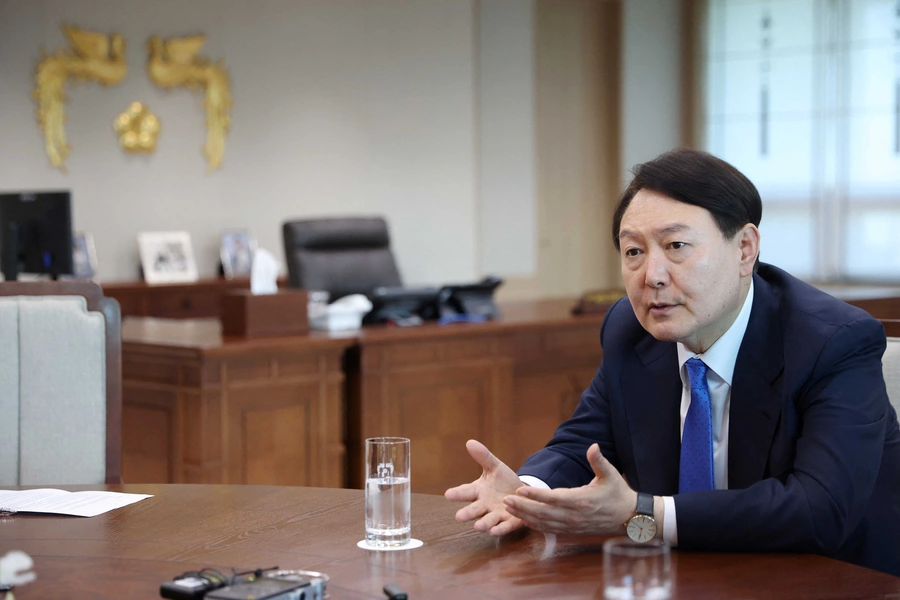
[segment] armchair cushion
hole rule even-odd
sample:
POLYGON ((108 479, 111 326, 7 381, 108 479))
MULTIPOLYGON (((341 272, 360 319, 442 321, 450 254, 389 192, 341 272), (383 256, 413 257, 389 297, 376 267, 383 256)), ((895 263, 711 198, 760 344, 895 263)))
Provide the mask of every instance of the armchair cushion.
POLYGON ((16 301, 0 297, 0 423, 5 423, 10 426, 0 425, 0 485, 15 485, 18 479, 19 429, 19 360, 18 337, 18 306, 16 301))
POLYGON ((88 311, 86 299, 80 296, 14 296, 0 298, 0 319, 9 318, 10 307, 16 312, 17 328, 3 331, 0 353, 12 350, 18 356, 17 395, 9 395, 18 405, 19 418, 3 426, 2 438, 15 426, 18 430, 18 444, 9 455, 17 458, 17 480, 9 481, 10 472, 4 471, 0 483, 8 485, 25 485, 103 483, 106 478, 106 338, 104 315, 88 311))

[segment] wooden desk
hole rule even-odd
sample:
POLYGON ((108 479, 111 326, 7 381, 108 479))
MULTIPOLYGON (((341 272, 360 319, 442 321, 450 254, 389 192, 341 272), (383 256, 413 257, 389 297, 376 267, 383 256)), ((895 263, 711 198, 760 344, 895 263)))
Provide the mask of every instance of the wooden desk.
POLYGON ((413 491, 437 493, 478 476, 480 471, 463 448, 467 438, 483 440, 502 460, 516 466, 548 440, 559 423, 570 415, 600 363, 599 332, 602 314, 571 316, 572 299, 503 305, 501 320, 483 324, 427 325, 409 328, 374 327, 340 336, 314 332, 309 335, 248 340, 222 338, 217 320, 125 319, 123 325, 123 479, 127 482, 253 483, 362 487, 361 464, 364 438, 391 434, 410 437, 416 458, 413 491), (335 466, 346 445, 346 462, 335 466))
POLYGON ((410 437, 415 454, 413 490, 424 493, 441 493, 449 487, 478 478, 481 469, 465 453, 465 441, 473 437, 483 442, 502 460, 515 468, 547 442, 558 425, 570 416, 600 364, 602 355, 599 338, 603 314, 571 316, 570 310, 575 300, 551 300, 503 305, 501 320, 482 324, 426 325, 414 328, 369 328, 361 332, 356 350, 359 359, 348 362, 352 368, 348 415, 348 449, 351 487, 362 487, 363 441, 369 437, 388 435, 410 437))
POLYGON ((246 340, 223 338, 218 319, 175 320, 131 317, 123 320, 122 370, 123 376, 123 480, 137 482, 214 483, 251 483, 284 485, 343 486, 346 479, 344 431, 345 426, 342 360, 345 350, 355 342, 352 338, 323 334, 246 340))
MULTIPOLYGON (((224 570, 275 566, 324 572, 332 578, 327 587, 332 600, 385 599, 382 588, 386 583, 398 583, 413 599, 508 598, 603 598, 601 538, 560 536, 552 546, 541 533, 525 532, 497 540, 454 521, 455 506, 439 496, 413 494, 413 536, 424 541, 424 547, 409 551, 377 552, 359 549, 356 544, 363 536, 363 491, 284 487, 185 485, 108 485, 104 489, 155 494, 153 498, 92 518, 62 517, 23 514, 0 518, 4 549, 19 549, 32 555, 38 580, 15 590, 21 600, 157 598, 160 584, 185 571, 208 567, 224 570)), ((770 600, 805 598, 896 598, 900 591, 900 579, 854 565, 811 555, 682 553, 675 550, 672 559, 675 581, 672 598, 764 598, 770 600)))

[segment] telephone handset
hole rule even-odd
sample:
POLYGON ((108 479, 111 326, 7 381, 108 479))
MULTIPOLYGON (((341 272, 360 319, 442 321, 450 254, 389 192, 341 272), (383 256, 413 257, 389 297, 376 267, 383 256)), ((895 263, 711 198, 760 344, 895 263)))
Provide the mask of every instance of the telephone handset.
POLYGON ((442 319, 458 315, 487 319, 492 319, 499 316, 499 311, 493 299, 494 291, 504 282, 500 277, 488 276, 478 283, 459 285, 447 285, 442 287, 438 293, 438 307, 439 315, 442 319))

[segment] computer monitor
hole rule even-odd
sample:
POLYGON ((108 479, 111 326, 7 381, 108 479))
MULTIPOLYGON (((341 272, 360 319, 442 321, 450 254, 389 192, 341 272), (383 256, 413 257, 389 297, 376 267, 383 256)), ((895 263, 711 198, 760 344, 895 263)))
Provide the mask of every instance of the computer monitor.
POLYGON ((16 280, 20 272, 50 274, 55 280, 60 275, 73 273, 71 206, 71 194, 67 191, 0 193, 0 266, 6 280, 16 280))

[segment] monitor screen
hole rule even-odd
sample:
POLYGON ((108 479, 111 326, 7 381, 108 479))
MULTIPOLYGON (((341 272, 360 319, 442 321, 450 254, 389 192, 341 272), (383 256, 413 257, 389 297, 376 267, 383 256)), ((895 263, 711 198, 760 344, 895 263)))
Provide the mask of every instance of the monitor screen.
POLYGON ((65 191, 0 193, 0 262, 4 276, 8 280, 15 280, 20 272, 43 274, 48 274, 55 277, 73 272, 71 209, 70 193, 65 191))

